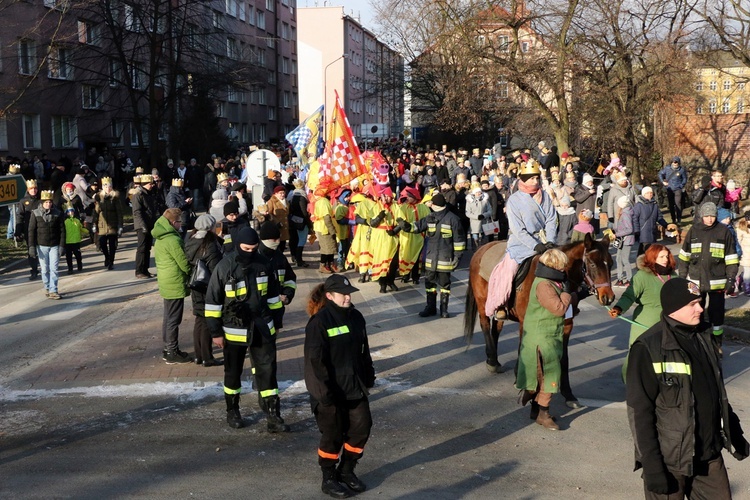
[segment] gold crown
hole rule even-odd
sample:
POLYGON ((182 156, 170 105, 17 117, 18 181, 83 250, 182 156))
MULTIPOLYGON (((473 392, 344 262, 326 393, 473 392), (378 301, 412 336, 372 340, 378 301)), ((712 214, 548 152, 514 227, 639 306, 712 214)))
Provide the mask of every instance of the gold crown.
POLYGON ((135 173, 138 174, 143 174, 144 172, 144 171, 143 167, 138 167, 135 169, 135 173))
POLYGON ((224 181, 228 180, 229 177, 227 173, 222 172, 217 175, 217 182, 220 183, 224 181))
POLYGON ((540 167, 538 162, 530 158, 526 163, 522 164, 522 166, 518 174, 520 176, 537 176, 541 175, 540 167))
POLYGON ((100 181, 102 186, 107 185, 113 185, 113 182, 111 178, 109 177, 102 177, 100 181))
POLYGON ((184 184, 184 180, 181 178, 174 178, 172 181, 172 186, 181 187, 183 187, 184 184))
POLYGON ((41 193, 41 200, 44 201, 50 200, 50 202, 53 198, 54 192, 50 190, 43 190, 41 193))
POLYGON ((610 158, 613 159, 619 158, 618 153, 616 152, 614 152, 610 154, 610 158))
POLYGON ((35 179, 29 179, 31 180, 27 180, 26 183, 27 188, 34 188, 38 187, 37 182, 35 179))
POLYGON ((21 168, 20 165, 16 164, 11 164, 8 169, 8 173, 14 175, 20 173, 21 168))
POLYGON ((140 184, 141 182, 141 175, 137 175, 133 177, 133 183, 136 184, 140 184))
POLYGON ((140 179, 141 184, 144 184, 153 183, 153 176, 151 175, 146 174, 141 176, 140 179))

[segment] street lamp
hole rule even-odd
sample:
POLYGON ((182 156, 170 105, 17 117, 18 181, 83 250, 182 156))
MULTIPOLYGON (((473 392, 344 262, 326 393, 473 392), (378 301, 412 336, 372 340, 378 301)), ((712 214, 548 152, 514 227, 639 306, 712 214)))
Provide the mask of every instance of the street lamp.
POLYGON ((342 55, 325 66, 324 71, 324 102, 323 125, 323 133, 326 134, 326 115, 328 111, 327 102, 327 72, 328 68, 339 60, 348 58, 348 54, 342 54, 342 55))

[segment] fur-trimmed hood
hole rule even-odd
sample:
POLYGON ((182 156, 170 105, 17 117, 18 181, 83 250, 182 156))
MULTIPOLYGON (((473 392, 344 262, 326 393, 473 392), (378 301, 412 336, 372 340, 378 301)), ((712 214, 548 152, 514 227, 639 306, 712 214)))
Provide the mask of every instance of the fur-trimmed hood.
POLYGON ((119 192, 116 190, 112 190, 112 192, 108 194, 103 191, 100 191, 96 193, 95 198, 96 201, 102 201, 106 198, 108 197, 113 199, 119 197, 119 192))
POLYGON ((642 254, 637 257, 636 262, 636 266, 638 270, 653 275, 654 273, 652 270, 645 265, 645 254, 642 254))

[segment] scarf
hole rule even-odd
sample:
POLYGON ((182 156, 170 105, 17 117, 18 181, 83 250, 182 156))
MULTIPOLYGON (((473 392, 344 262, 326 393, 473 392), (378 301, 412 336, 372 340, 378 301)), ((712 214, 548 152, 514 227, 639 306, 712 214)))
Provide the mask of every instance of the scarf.
POLYGON ((518 189, 522 192, 533 196, 540 191, 540 185, 538 184, 534 187, 527 185, 523 180, 519 179, 518 182, 518 189))

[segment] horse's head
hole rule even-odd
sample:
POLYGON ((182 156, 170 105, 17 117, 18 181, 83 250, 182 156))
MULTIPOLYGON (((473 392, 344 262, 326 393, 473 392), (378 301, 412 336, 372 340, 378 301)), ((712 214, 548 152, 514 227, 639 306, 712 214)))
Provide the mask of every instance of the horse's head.
POLYGON ((609 305, 614 301, 615 295, 612 289, 611 280, 611 270, 613 265, 613 261, 609 251, 609 237, 605 236, 599 241, 595 240, 590 234, 587 234, 583 243, 582 266, 581 272, 583 276, 583 280, 592 291, 595 292, 598 300, 602 305, 609 305))

